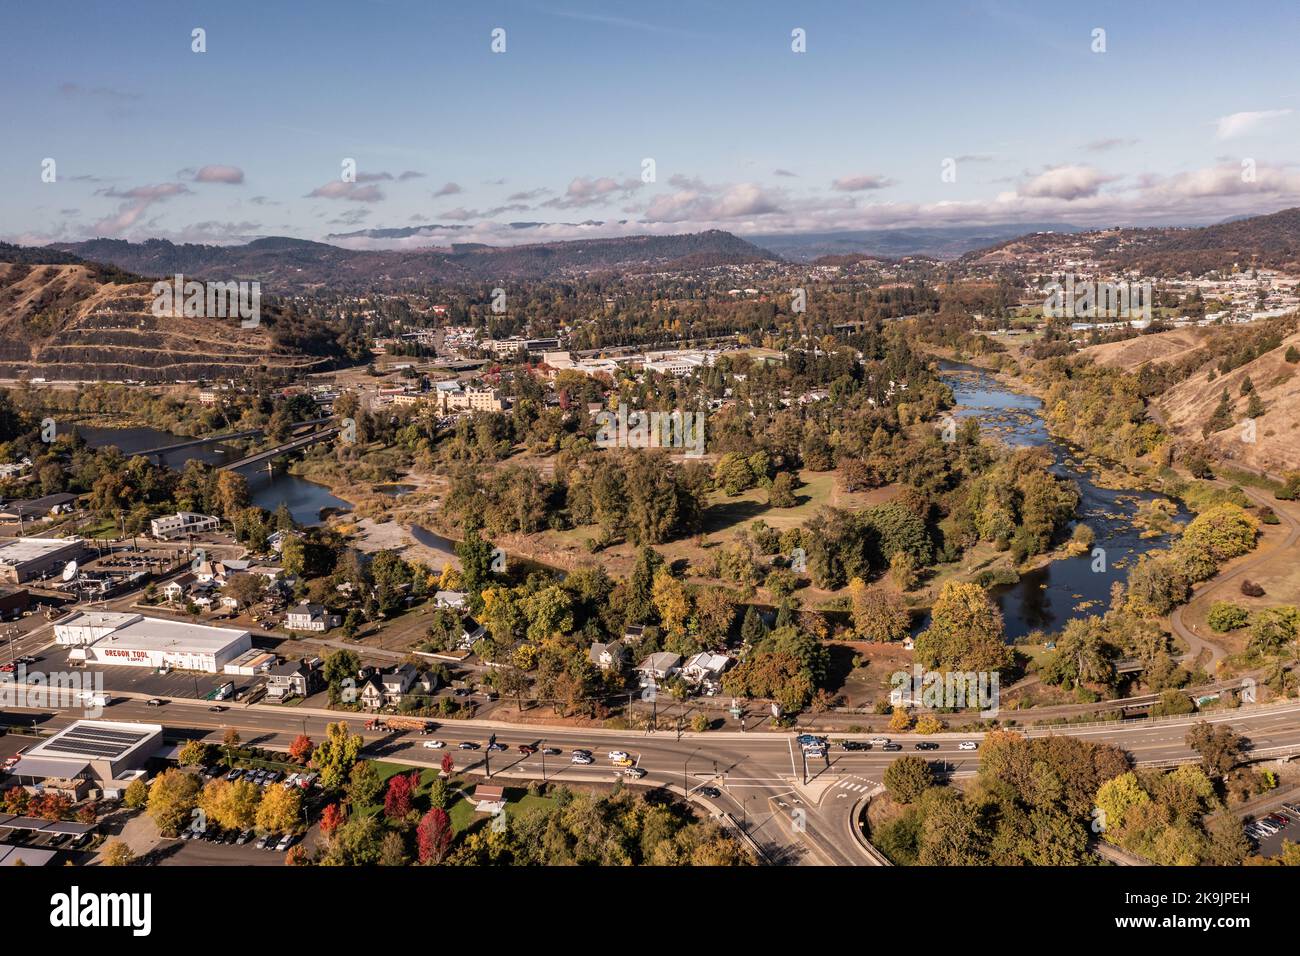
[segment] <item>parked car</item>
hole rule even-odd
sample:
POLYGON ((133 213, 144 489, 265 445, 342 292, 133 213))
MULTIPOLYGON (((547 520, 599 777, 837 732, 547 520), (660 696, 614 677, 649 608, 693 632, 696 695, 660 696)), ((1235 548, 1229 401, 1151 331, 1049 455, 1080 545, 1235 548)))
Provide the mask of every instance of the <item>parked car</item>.
POLYGON ((274 849, 278 852, 283 852, 288 850, 293 843, 295 838, 292 833, 285 833, 276 845, 274 849))
POLYGON ((446 746, 444 741, 435 739, 435 740, 424 741, 421 746, 426 749, 441 749, 446 746))
POLYGON ((254 845, 257 849, 262 850, 267 849, 267 848, 272 838, 272 833, 267 833, 259 838, 254 845))
POLYGON ((244 845, 253 836, 253 829, 244 829, 239 835, 236 841, 236 845, 244 845))
POLYGON ((232 768, 225 776, 225 780, 228 782, 232 782, 240 778, 244 772, 242 768, 232 768))

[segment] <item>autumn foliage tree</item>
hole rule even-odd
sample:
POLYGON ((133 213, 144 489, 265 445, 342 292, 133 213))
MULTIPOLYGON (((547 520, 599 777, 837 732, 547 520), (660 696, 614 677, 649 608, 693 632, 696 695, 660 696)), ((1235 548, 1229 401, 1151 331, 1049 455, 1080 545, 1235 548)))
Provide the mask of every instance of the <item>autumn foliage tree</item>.
POLYGON ((452 836, 450 819, 446 811, 436 807, 429 810, 421 819, 417 829, 418 858, 421 864, 434 865, 441 863, 446 856, 452 836))
POLYGON ((299 764, 306 765, 311 756, 314 746, 311 738, 304 734, 298 734, 292 742, 289 749, 289 754, 292 759, 299 764))
POLYGON ((413 808, 413 800, 418 781, 418 773, 414 772, 408 774, 398 774, 389 779, 384 801, 384 814, 389 820, 396 821, 404 820, 413 808))
POLYGON ((346 818, 346 813, 338 803, 331 803, 326 806, 321 814, 320 829, 327 838, 332 837, 338 827, 342 825, 346 818))

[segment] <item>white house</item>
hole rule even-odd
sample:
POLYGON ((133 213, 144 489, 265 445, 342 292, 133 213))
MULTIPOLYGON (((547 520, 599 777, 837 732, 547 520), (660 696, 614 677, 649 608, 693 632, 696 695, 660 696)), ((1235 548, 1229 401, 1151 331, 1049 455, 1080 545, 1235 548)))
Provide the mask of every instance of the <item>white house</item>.
POLYGON ((463 610, 466 606, 468 597, 467 592, 459 591, 448 591, 440 590, 435 593, 434 600, 435 606, 441 608, 450 608, 459 610, 463 610))
POLYGON ((681 674, 684 680, 696 685, 708 682, 716 682, 732 661, 727 655, 707 652, 700 652, 688 659, 681 669, 681 674))
POLYGON ((658 652, 650 655, 641 662, 636 669, 641 678, 642 687, 652 684, 678 673, 682 659, 680 655, 669 652, 658 652))
POLYGON ((628 655, 627 650, 621 640, 616 640, 607 644, 596 642, 592 643, 589 650, 589 660, 603 671, 621 668, 628 655))
POLYGON ((303 603, 291 609, 286 613, 285 628, 289 630, 317 632, 324 632, 341 624, 341 617, 328 611, 323 605, 311 603, 303 603))

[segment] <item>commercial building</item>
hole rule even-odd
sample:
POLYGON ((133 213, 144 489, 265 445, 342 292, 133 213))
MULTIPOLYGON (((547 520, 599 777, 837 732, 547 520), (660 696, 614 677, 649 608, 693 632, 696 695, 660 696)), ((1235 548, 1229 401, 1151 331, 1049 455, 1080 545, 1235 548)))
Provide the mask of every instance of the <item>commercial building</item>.
POLYGON ((252 648, 249 631, 145 617, 141 614, 114 612, 79 612, 64 622, 54 625, 57 643, 72 648, 68 658, 106 665, 180 669, 220 673, 226 664, 252 648))
POLYGON ((142 774, 144 765, 161 748, 163 731, 162 725, 98 720, 78 720, 49 739, 35 745, 23 753, 10 772, 21 784, 65 791, 81 796, 86 788, 93 784, 107 792, 121 790, 129 780, 142 774))
POLYGON ((69 561, 78 560, 85 554, 85 544, 81 538, 43 538, 27 537, 9 539, 0 544, 0 583, 18 584, 60 572, 69 561))
POLYGON ((219 530, 221 520, 217 517, 190 512, 179 512, 174 515, 151 519, 151 534, 155 539, 165 541, 184 537, 190 534, 197 534, 219 530))
POLYGON ((77 496, 70 493, 57 493, 33 499, 12 501, 0 508, 0 519, 18 520, 19 519, 28 520, 45 517, 49 515, 68 513, 74 509, 77 496))

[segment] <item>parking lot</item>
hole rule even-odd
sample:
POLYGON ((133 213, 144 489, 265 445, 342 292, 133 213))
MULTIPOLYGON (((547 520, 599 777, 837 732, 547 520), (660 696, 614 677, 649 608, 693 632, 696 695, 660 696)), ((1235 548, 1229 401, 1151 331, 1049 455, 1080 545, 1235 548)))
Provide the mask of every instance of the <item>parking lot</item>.
POLYGON ((1247 824, 1247 837, 1256 845, 1261 856, 1270 857, 1280 855, 1284 840, 1300 844, 1300 803, 1288 801, 1283 805, 1271 810, 1262 810, 1255 815, 1254 824, 1247 824), (1263 822, 1267 822, 1277 829, 1276 834, 1259 831, 1259 824, 1263 822), (1269 819, 1275 814, 1275 818, 1269 819))

